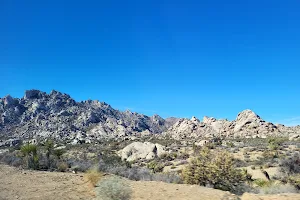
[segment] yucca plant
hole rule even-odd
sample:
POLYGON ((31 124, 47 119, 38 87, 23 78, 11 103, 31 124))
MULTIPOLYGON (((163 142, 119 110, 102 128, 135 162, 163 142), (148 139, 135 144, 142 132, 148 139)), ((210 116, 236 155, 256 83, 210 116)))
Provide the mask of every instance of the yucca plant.
POLYGON ((54 148, 54 144, 52 140, 47 140, 45 143, 46 154, 47 162, 47 166, 49 170, 51 166, 51 159, 50 157, 53 152, 54 148))
POLYGON ((33 144, 26 144, 22 146, 20 150, 24 159, 25 159, 25 164, 28 169, 30 168, 37 169, 38 167, 38 161, 39 159, 37 153, 37 146, 33 144))

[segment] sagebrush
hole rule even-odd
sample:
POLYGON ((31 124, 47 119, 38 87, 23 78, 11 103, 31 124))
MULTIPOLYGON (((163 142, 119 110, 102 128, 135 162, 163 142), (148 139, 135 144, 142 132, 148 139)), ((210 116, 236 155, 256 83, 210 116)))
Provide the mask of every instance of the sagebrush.
POLYGON ((106 200, 129 200, 131 196, 132 192, 132 190, 125 182, 125 181, 120 178, 112 176, 107 178, 106 178, 99 181, 96 188, 95 188, 97 196, 97 199, 106 200))

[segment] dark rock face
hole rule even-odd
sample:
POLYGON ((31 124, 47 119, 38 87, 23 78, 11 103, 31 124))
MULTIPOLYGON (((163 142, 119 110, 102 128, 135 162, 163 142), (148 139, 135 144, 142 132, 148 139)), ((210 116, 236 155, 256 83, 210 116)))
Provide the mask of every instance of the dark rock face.
POLYGON ((81 102, 77 102, 68 95, 54 90, 47 94, 38 90, 29 90, 25 92, 24 97, 20 99, 11 97, 10 95, 0 99, 0 138, 30 138, 38 136, 41 137, 53 137, 59 139, 81 139, 90 140, 105 137, 118 137, 139 135, 142 131, 148 131, 151 133, 161 133, 171 126, 173 122, 167 121, 157 115, 150 117, 140 114, 127 111, 123 112, 114 109, 109 105, 103 102, 89 100, 81 102))

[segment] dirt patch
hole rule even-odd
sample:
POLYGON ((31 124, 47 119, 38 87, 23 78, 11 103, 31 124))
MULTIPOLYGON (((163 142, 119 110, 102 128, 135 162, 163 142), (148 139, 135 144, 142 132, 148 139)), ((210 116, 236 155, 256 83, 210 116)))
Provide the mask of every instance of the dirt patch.
MULTIPOLYGON (((84 178, 83 174, 62 173, 56 172, 46 172, 22 170, 4 165, 0 165, 0 200, 52 200, 81 200, 79 199, 90 200, 95 199, 94 187, 84 178)), ((126 180, 133 190, 132 200, 200 200, 236 200, 240 199, 245 200, 300 200, 300 194, 263 195, 244 194, 241 198, 228 192, 212 189, 194 185, 175 184, 171 184, 160 182, 155 182, 151 181, 147 182, 126 180)))
POLYGON ((170 199, 175 200, 200 200, 198 199, 205 200, 234 200, 238 199, 238 197, 228 192, 202 187, 194 185, 172 184, 165 183, 161 182, 154 182, 150 181, 148 182, 144 182, 136 181, 138 182, 131 181, 130 184, 133 190, 133 194, 132 199, 137 200, 166 200, 170 199))
POLYGON ((87 200, 95 198, 94 194, 93 189, 88 182, 84 179, 82 174, 63 173, 55 172, 43 172, 39 171, 19 170, 15 168, 3 165, 0 165, 0 200, 13 200, 17 199, 24 200, 58 200, 56 199, 65 200, 78 200, 82 199, 87 200))

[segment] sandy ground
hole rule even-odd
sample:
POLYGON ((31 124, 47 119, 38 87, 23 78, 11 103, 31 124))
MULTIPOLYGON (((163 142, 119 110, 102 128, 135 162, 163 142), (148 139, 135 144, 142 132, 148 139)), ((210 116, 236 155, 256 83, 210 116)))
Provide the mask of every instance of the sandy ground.
MULTIPOLYGON (((54 172, 46 172, 22 170, 4 165, 0 165, 0 200, 64 200, 80 200, 78 199, 90 200, 95 199, 94 189, 88 181, 84 178, 83 174, 62 173, 54 172)), ((128 181, 128 183, 133 189, 132 199, 135 200, 198 200, 233 200, 237 199, 248 200, 300 200, 300 194, 293 194, 273 195, 261 196, 250 194, 244 194, 241 198, 227 192, 193 185, 187 185, 169 184, 161 182, 152 182, 128 181)))
POLYGON ((78 200, 82 199, 86 200, 93 199, 94 197, 93 189, 88 182, 84 180, 83 175, 78 174, 66 173, 47 172, 35 171, 23 170, 19 170, 15 168, 3 165, 0 165, 0 200, 41 200, 39 199, 48 200, 59 200, 78 200))
POLYGON ((133 190, 133 196, 132 196, 134 200, 165 200, 169 199, 176 200, 231 200, 239 199, 234 195, 223 191, 202 187, 194 185, 171 184, 160 182, 131 182, 131 186, 133 190))

